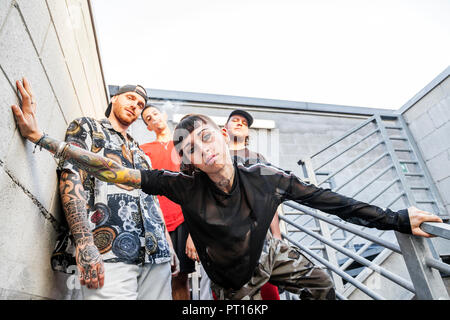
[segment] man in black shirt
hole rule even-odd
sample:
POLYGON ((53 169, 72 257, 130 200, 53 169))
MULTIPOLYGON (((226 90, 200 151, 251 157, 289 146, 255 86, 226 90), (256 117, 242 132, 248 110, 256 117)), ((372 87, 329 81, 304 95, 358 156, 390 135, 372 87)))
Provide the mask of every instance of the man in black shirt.
POLYGON ((228 134, 230 139, 229 146, 230 151, 231 155, 239 161, 244 162, 248 162, 252 164, 259 162, 268 162, 260 153, 251 151, 248 147, 250 138, 249 133, 249 129, 253 123, 253 117, 249 113, 244 110, 236 109, 231 112, 224 127, 228 134))
POLYGON ((32 92, 18 85, 22 96, 22 109, 14 105, 12 109, 22 135, 37 145, 48 150, 57 157, 70 161, 101 180, 140 188, 148 194, 163 195, 182 206, 183 212, 201 261, 208 275, 218 289, 219 298, 239 299, 244 298, 258 298, 259 288, 272 277, 283 274, 280 285, 285 285, 287 290, 303 294, 302 298, 334 298, 334 290, 329 276, 323 271, 313 266, 296 248, 285 245, 271 244, 269 255, 261 255, 264 239, 278 205, 288 199, 338 216, 353 223, 385 230, 391 229, 406 233, 427 237, 431 236, 420 229, 420 223, 427 221, 442 222, 441 218, 413 207, 395 212, 358 201, 304 182, 290 172, 265 164, 244 165, 233 163, 227 145, 229 137, 210 118, 200 115, 188 115, 181 120, 174 132, 174 144, 184 163, 191 167, 192 175, 162 170, 138 170, 126 168, 112 160, 51 138, 41 132, 36 121, 35 106, 31 105, 32 92), (285 269, 281 262, 287 257, 292 261, 285 269), (270 258, 275 258, 275 263, 271 263, 270 258), (272 268, 267 269, 261 266, 267 265, 272 268), (301 270, 295 269, 296 264, 301 270))
MULTIPOLYGON (((235 109, 230 114, 222 130, 226 130, 229 136, 229 149, 234 161, 237 161, 243 163, 255 164, 259 162, 268 163, 264 156, 258 152, 255 152, 249 149, 250 139, 250 128, 254 121, 252 115, 247 111, 240 109, 235 109)), ((268 237, 266 243, 265 242, 263 252, 267 251, 269 238, 273 237, 281 240, 282 238, 279 223, 278 211, 281 210, 281 205, 275 213, 269 229, 268 237)), ((261 288, 261 296, 263 300, 280 300, 278 288, 267 281, 261 288)))

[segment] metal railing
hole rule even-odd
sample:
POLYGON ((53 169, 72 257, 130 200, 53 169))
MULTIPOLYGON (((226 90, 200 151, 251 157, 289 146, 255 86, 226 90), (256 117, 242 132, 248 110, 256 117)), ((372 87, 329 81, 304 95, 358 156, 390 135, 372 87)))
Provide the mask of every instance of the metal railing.
MULTIPOLYGON (((441 260, 430 239, 403 234, 392 231, 382 231, 363 227, 348 223, 334 216, 306 207, 295 202, 286 202, 285 213, 279 217, 285 225, 282 234, 285 240, 297 246, 313 259, 330 271, 336 286, 338 299, 360 298, 387 299, 449 299, 448 293, 440 273, 450 275, 450 266, 441 260), (367 255, 370 248, 379 248, 378 254, 367 255), (348 270, 355 264, 360 271, 353 274, 348 270), (345 234, 338 239, 337 233, 345 234)), ((325 187, 333 179, 332 190, 362 201, 390 208, 396 210, 413 206, 439 215, 446 221, 448 217, 419 152, 402 118, 393 116, 388 118, 375 115, 340 137, 332 141, 309 158, 299 161, 305 173, 305 180, 318 186, 325 187), (330 172, 323 180, 317 181, 319 170, 330 172)), ((421 229, 441 239, 450 239, 450 226, 445 223, 427 223, 421 224, 421 229)))
MULTIPOLYGON (((441 275, 450 276, 450 266, 442 261, 432 243, 429 239, 402 234, 392 231, 382 231, 363 227, 349 223, 333 216, 291 201, 284 203, 284 213, 279 216, 283 239, 298 247, 308 256, 329 271, 335 283, 337 298, 342 300, 351 299, 450 299, 441 275), (379 249, 374 253, 369 252, 375 248, 379 249)), ((366 120, 340 137, 332 141, 308 158, 298 161, 303 168, 305 181, 323 187, 328 187, 334 191, 359 200, 395 210, 406 208, 413 205, 441 216, 445 220, 449 219, 414 141, 401 117, 376 115, 366 120), (316 181, 320 177, 325 177, 320 181, 316 181)), ((450 240, 450 225, 443 223, 422 223, 421 229, 437 238, 450 240)), ((200 272, 198 271, 190 275, 190 280, 193 299, 200 299, 200 272)), ((298 299, 297 295, 286 293, 285 299, 298 299)))

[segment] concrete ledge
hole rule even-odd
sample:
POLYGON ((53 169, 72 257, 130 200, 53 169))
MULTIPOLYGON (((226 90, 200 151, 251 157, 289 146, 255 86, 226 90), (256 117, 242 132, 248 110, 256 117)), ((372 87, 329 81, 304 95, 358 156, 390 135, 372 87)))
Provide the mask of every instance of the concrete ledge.
MULTIPOLYGON (((358 107, 352 106, 334 105, 306 102, 302 102, 283 100, 266 99, 247 97, 223 95, 202 93, 196 93, 190 92, 165 90, 146 88, 147 91, 151 99, 170 100, 196 102, 213 103, 229 105, 254 106, 275 108, 276 109, 288 109, 309 111, 333 113, 344 114, 350 114, 370 116, 377 114, 391 116, 395 110, 358 107)), ((120 86, 116 85, 109 85, 109 91, 111 96, 115 94, 120 86)))
POLYGON ((426 95, 438 85, 448 77, 450 76, 450 67, 449 65, 446 69, 435 78, 427 85, 412 98, 406 103, 397 111, 394 113, 399 114, 404 114, 410 108, 426 95))

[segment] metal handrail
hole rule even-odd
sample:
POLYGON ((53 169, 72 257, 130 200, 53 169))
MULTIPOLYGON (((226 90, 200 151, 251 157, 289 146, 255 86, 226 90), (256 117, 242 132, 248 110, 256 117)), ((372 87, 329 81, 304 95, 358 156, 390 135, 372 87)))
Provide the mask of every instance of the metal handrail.
MULTIPOLYGON (((356 252, 357 255, 360 255, 366 251, 372 244, 372 242, 369 242, 365 244, 357 251, 356 252)), ((349 259, 342 265, 340 266, 341 270, 346 270, 347 267, 351 265, 351 264, 354 260, 353 259, 349 257, 349 259)), ((384 234, 384 230, 377 235, 379 237, 383 235, 384 234)), ((342 243, 341 245, 343 245, 342 243)))
POLYGON ((397 245, 374 236, 367 233, 363 232, 359 229, 350 225, 345 224, 339 221, 336 221, 322 214, 317 213, 308 208, 306 208, 294 202, 285 202, 285 204, 293 208, 304 212, 316 218, 324 221, 328 223, 339 227, 345 230, 358 235, 359 236, 366 239, 379 244, 397 253, 401 253, 400 247, 397 245))
POLYGON ((356 178, 365 172, 374 165, 382 159, 388 155, 387 151, 386 153, 384 153, 375 159, 367 165, 362 169, 355 174, 350 178, 339 186, 333 189, 336 192, 341 189, 356 178))
MULTIPOLYGON (((384 183, 382 189, 377 185, 377 190, 371 193, 367 203, 371 203, 382 195, 389 195, 390 202, 385 207, 390 208, 401 199, 404 207, 425 203, 431 203, 436 211, 441 211, 441 203, 435 194, 436 190, 430 187, 432 181, 414 144, 403 119, 395 118, 397 124, 393 125, 385 123, 386 118, 379 115, 375 115, 349 131, 342 136, 334 140, 308 158, 303 159, 302 163, 307 172, 306 176, 317 186, 322 185, 338 174, 345 178, 344 182, 331 189, 335 192, 342 189, 347 185, 356 191, 352 191, 351 199, 370 187, 373 183, 391 170, 394 176, 384 183), (334 171, 319 183, 315 181, 316 171, 326 165, 332 166, 333 162, 348 151, 374 135, 380 135, 381 141, 360 152, 357 156, 352 158, 348 157, 343 165, 335 166, 334 171), (313 168, 311 160, 318 155, 371 123, 375 125, 360 131, 359 141, 353 142, 347 141, 346 145, 340 145, 340 150, 332 155, 325 155, 319 166, 313 168), (357 186, 353 182, 367 171, 375 168, 375 164, 387 156, 391 161, 390 165, 379 172, 370 181, 364 180, 362 186, 357 186), (384 144, 383 151, 370 159, 363 161, 367 162, 362 169, 343 171, 360 159, 380 145, 384 144), (408 186, 407 177, 418 177, 425 180, 425 186, 408 186), (432 199, 417 199, 412 190, 429 190, 432 199), (415 172, 404 172, 400 164, 415 164, 419 169, 415 172), (395 153, 406 151, 411 152, 415 159, 402 159, 395 153), (404 147, 393 146, 392 140, 401 140, 407 142, 404 147), (390 192, 398 182, 401 187, 397 194, 390 192), (394 136, 388 134, 387 129, 401 130, 394 136), (348 171, 352 171, 350 179, 344 175, 348 171)), ((365 266, 415 294, 418 299, 445 299, 449 298, 439 272, 450 273, 450 266, 440 260, 431 242, 421 237, 409 236, 396 232, 397 243, 392 243, 380 238, 386 231, 373 235, 363 231, 366 227, 353 226, 345 221, 337 221, 319 211, 313 210, 290 200, 286 205, 312 217, 316 219, 320 225, 320 232, 313 232, 310 228, 282 217, 280 219, 305 234, 302 238, 310 236, 313 240, 308 242, 308 247, 318 241, 325 245, 327 252, 323 252, 322 259, 327 260, 330 270, 334 272, 336 268, 343 272, 355 261, 365 266), (410 277, 410 282, 382 267, 381 262, 393 252, 399 253, 403 257, 410 277), (372 262, 360 256, 370 247, 372 243, 378 244, 385 248, 379 256, 372 262), (358 236, 366 240, 361 248, 351 251, 346 246, 358 236), (339 230, 349 231, 352 235, 347 235, 338 244, 332 235, 339 230), (334 250, 349 257, 343 264, 337 262, 334 250), (330 230, 327 224, 331 224, 335 227, 330 230)), ((428 223, 421 224, 421 229, 429 234, 450 240, 450 225, 443 223, 428 223)), ((348 282, 359 290, 363 278, 358 277, 356 283, 348 282)), ((344 291, 342 295, 348 297, 350 292, 344 291)), ((340 274, 336 273, 332 275, 336 280, 340 274)), ((320 245, 315 245, 311 247, 319 249, 320 245)))
POLYGON ((395 274, 384 268, 364 258, 357 255, 351 251, 332 242, 318 234, 316 234, 282 216, 278 217, 287 223, 292 225, 313 237, 316 238, 327 245, 348 256, 352 258, 356 261, 368 267, 374 271, 394 282, 408 290, 415 293, 415 289, 412 283, 395 274))
POLYGON ((325 266, 330 270, 334 272, 353 285, 365 293, 372 298, 376 300, 385 300, 385 298, 375 292, 357 280, 350 276, 346 273, 330 263, 325 259, 316 254, 307 248, 296 241, 292 239, 286 234, 282 233, 283 238, 287 239, 290 242, 298 247, 303 251, 318 261, 325 266))
MULTIPOLYGON (((328 240, 321 236, 289 220, 280 215, 280 219, 293 226, 299 230, 344 254, 350 258, 340 267, 334 266, 326 260, 314 253, 309 249, 301 245, 283 233, 283 237, 287 239, 292 243, 300 248, 323 264, 359 289, 375 299, 385 299, 375 293, 360 282, 349 276, 344 271, 350 265, 352 261, 356 261, 368 267, 372 270, 382 275, 415 294, 415 288, 411 283, 400 277, 360 256, 359 255, 369 248, 371 243, 367 243, 354 254, 349 250, 328 240)), ((450 225, 442 223, 425 222, 420 226, 422 230, 436 236, 446 238, 450 238, 450 225)), ((424 262, 429 267, 450 274, 450 265, 442 262, 431 257, 426 257, 424 262)), ((341 224, 325 216, 319 217, 316 213, 314 217, 318 218, 330 223, 341 224)), ((296 209, 301 210, 307 214, 314 213, 309 210, 302 209, 300 205, 296 206, 291 203, 285 203, 296 209)), ((348 231, 352 232, 354 227, 346 226, 348 231)), ((385 241, 380 240, 375 242, 384 245, 385 241)), ((362 238, 372 238, 372 236, 367 234, 362 238)), ((379 237, 386 231, 383 231, 375 237, 379 237)), ((403 254, 399 248, 397 253, 403 254)), ((361 236, 363 232, 358 232, 361 236)))
POLYGON ((406 195, 405 192, 401 192, 385 207, 387 208, 391 207, 397 200, 406 195))
POLYGON ((448 224, 437 222, 425 222, 420 225, 421 229, 426 232, 435 236, 441 237, 450 240, 450 225, 448 224))
POLYGON ((436 259, 430 257, 426 257, 425 260, 426 265, 432 268, 434 268, 442 272, 444 272, 450 274, 450 265, 442 262, 436 259))
POLYGON ((316 171, 320 169, 327 164, 343 154, 357 145, 371 136, 375 133, 379 132, 379 128, 376 128, 376 129, 372 131, 368 134, 362 138, 346 148, 340 152, 332 156, 331 158, 324 162, 320 165, 318 167, 314 168, 314 171, 316 171))
POLYGON ((396 183, 400 181, 400 179, 398 178, 396 178, 390 182, 382 189, 369 200, 366 202, 371 203, 381 196, 381 195, 396 183))
POLYGON ((352 164, 373 150, 380 145, 384 144, 386 142, 382 141, 380 141, 368 148, 359 155, 351 160, 343 166, 338 169, 329 175, 328 174, 327 178, 319 183, 318 182, 318 186, 319 186, 333 177, 352 164))
POLYGON ((380 172, 380 173, 370 180, 364 185, 354 193, 351 196, 352 198, 356 196, 364 190, 375 181, 382 176, 387 172, 393 168, 394 168, 394 165, 389 165, 391 166, 387 167, 380 172))
POLYGON ((372 116, 356 127, 348 131, 342 136, 336 139, 335 139, 329 143, 321 149, 310 156, 312 158, 316 156, 325 150, 329 148, 339 142, 345 138, 349 136, 358 130, 366 126, 366 125, 375 121, 375 116, 372 116))

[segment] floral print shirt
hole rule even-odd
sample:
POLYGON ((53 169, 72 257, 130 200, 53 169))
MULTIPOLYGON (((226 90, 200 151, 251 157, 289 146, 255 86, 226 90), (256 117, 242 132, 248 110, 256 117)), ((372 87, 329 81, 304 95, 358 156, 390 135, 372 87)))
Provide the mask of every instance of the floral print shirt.
MULTIPOLYGON (((95 244, 98 248, 104 262, 121 262, 137 264, 144 263, 161 263, 170 261, 170 255, 169 246, 165 234, 165 226, 156 196, 149 195, 138 189, 134 189, 125 185, 107 183, 87 174, 68 161, 61 161, 58 167, 58 171, 67 170, 78 174, 85 179, 83 184, 87 201, 88 221, 90 225, 95 244)), ((122 134, 114 130, 108 119, 97 120, 87 117, 82 117, 71 122, 66 132, 66 142, 109 158, 129 168, 145 170, 151 169, 151 161, 139 147, 138 143, 128 134, 127 141, 122 134)))

